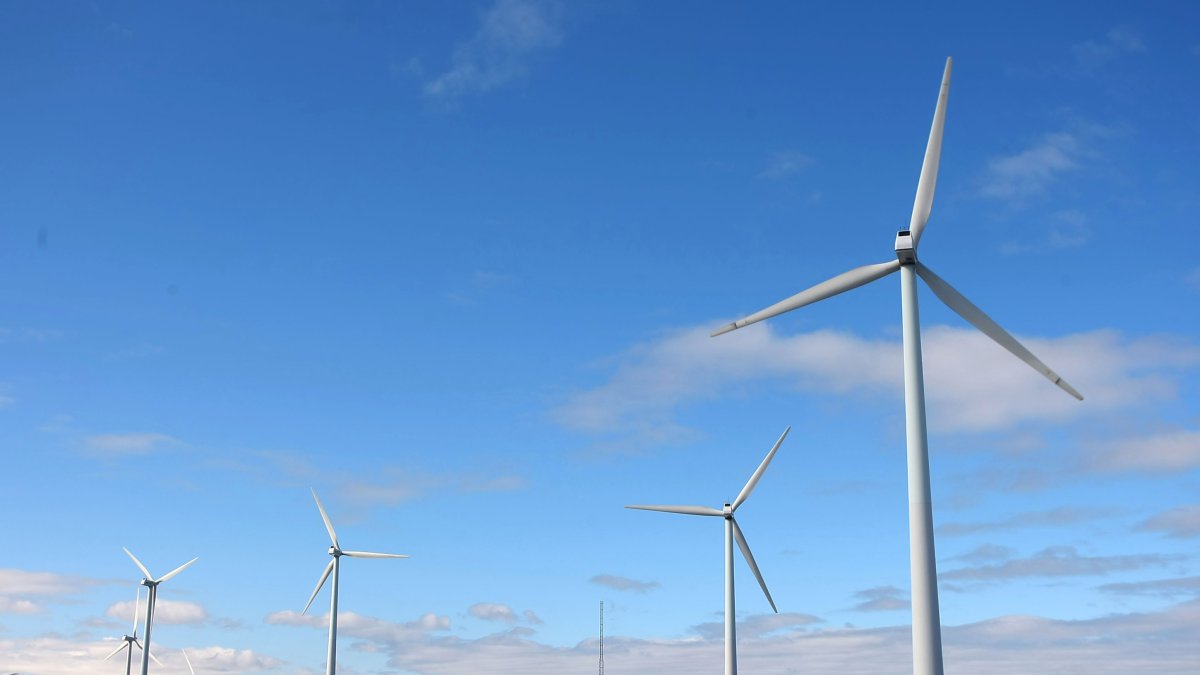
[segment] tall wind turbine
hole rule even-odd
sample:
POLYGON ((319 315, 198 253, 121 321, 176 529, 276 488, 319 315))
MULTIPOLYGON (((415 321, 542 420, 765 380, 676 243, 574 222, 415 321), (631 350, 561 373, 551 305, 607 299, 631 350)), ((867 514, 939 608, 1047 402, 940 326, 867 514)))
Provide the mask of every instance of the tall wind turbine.
MULTIPOLYGON (((128 649, 126 656, 126 675, 131 675, 133 647, 137 646, 139 650, 143 649, 137 637, 137 632, 138 610, 140 606, 140 588, 138 588, 135 600, 135 606, 133 614, 133 622, 132 633, 122 637, 123 644, 106 656, 103 660, 107 661, 123 650, 128 649)), ((150 658, 154 659, 157 664, 162 665, 160 661, 151 654, 150 658)))
POLYGON ((934 547, 922 362, 916 284, 916 276, 921 277, 939 299, 968 322, 1075 398, 1082 400, 1082 396, 987 315, 917 258, 917 247, 931 211, 941 148, 952 63, 948 57, 946 63, 908 229, 898 231, 895 241, 896 260, 854 268, 713 332, 714 337, 853 289, 899 271, 901 279, 909 506, 910 560, 914 673, 918 675, 941 675, 943 671, 936 569, 934 547))
POLYGON ((734 598, 733 543, 735 539, 745 559, 773 610, 778 611, 743 534, 734 517, 734 512, 749 497, 790 430, 790 425, 779 438, 733 502, 724 504, 723 509, 699 506, 649 505, 632 505, 625 508, 691 515, 724 517, 725 523, 725 625, 725 675, 736 675, 735 603, 734 598))
POLYGON ((147 675, 150 656, 151 634, 158 585, 170 579, 175 576, 199 559, 194 558, 168 573, 156 579, 148 570, 128 549, 124 547, 124 550, 145 576, 140 583, 148 588, 148 595, 146 612, 144 624, 145 628, 144 640, 145 644, 142 651, 141 666, 140 675, 147 675))
POLYGON ((336 646, 337 612, 340 559, 343 556, 363 558, 408 558, 408 555, 350 551, 342 550, 331 522, 314 489, 312 489, 313 496, 330 538, 331 542, 328 552, 332 559, 325 568, 302 613, 306 612, 332 572, 331 604, 329 627, 327 667, 326 671, 327 675, 334 675, 336 660, 336 646))

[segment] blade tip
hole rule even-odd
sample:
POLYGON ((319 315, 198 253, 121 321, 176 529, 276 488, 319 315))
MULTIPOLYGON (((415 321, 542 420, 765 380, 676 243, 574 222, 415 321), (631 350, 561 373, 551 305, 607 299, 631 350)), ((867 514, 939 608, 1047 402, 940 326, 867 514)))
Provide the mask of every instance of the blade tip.
POLYGON ((710 334, 710 337, 716 337, 733 331, 739 328, 737 322, 733 322, 724 326, 710 334))

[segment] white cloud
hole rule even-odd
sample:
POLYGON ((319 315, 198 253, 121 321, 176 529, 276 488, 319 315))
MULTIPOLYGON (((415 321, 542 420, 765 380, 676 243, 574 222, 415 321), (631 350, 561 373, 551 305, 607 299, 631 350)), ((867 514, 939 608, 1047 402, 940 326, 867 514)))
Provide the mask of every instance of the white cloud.
POLYGON ((509 623, 515 623, 519 620, 513 609, 507 605, 496 603, 477 603, 472 605, 468 608, 468 612, 471 616, 488 621, 497 621, 509 623))
MULTIPOLYGON (((85 641, 57 635, 26 638, 12 638, 0 639, 0 652, 3 656, 5 672, 36 673, 40 675, 91 675, 111 671, 103 660, 118 644, 111 641, 85 641)), ((214 646, 202 648, 188 648, 188 654, 198 673, 219 675, 272 670, 284 664, 281 660, 248 650, 214 646)), ((187 672, 183 657, 173 650, 152 647, 152 651, 172 672, 187 672)))
POLYGON ((340 488, 341 494, 350 501, 366 505, 394 505, 416 499, 433 490, 453 491, 459 494, 515 491, 526 488, 527 482, 523 477, 504 473, 490 475, 478 473, 452 474, 433 474, 421 472, 396 470, 388 472, 371 480, 345 479, 340 488))
MULTIPOLYGON (((1154 612, 1122 614, 1078 621, 1068 621, 1032 616, 1006 616, 960 626, 946 626, 943 631, 947 670, 975 675, 1058 672, 1116 675, 1151 673, 1158 675, 1190 675, 1195 670, 1195 626, 1200 624, 1200 601, 1191 601, 1154 612)), ((907 626, 865 629, 851 628, 813 629, 815 617, 802 614, 745 616, 739 624, 739 664, 743 670, 764 675, 837 672, 841 675, 898 675, 911 673, 911 635, 907 626)), ((449 635, 407 630, 392 631, 382 626, 389 623, 371 619, 381 625, 371 636, 353 629, 355 637, 373 642, 369 650, 387 655, 389 668, 426 675, 473 675, 484 672, 506 675, 550 675, 594 669, 598 643, 588 638, 571 647, 551 646, 527 639, 527 633, 506 631, 471 640, 449 635)), ((699 629, 684 639, 605 637, 609 664, 619 663, 622 675, 659 675, 670 672, 707 672, 722 659, 723 639, 720 632, 699 629)))
POLYGON ((1092 509, 1065 507, 1039 511, 1019 513, 1004 519, 992 521, 947 523, 937 527, 937 534, 951 536, 973 534, 1003 530, 1022 529, 1031 527, 1072 525, 1112 515, 1113 511, 1109 509, 1092 509))
POLYGON ((1004 243, 1000 249, 1006 254, 1035 253, 1046 253, 1059 250, 1083 247, 1091 239, 1091 232, 1086 215, 1077 209, 1065 209, 1052 214, 1041 230, 1004 243))
POLYGON ((145 455, 152 453, 164 445, 179 442, 169 435, 151 432, 136 432, 134 433, 104 434, 90 436, 84 440, 89 454, 97 456, 114 457, 145 455))
POLYGON ((781 150, 773 153, 766 166, 759 174, 759 178, 778 180, 788 177, 812 165, 814 161, 810 156, 795 150, 781 150))
POLYGON ((981 194, 990 197, 1004 199, 1021 199, 1041 194, 1063 174, 1077 169, 1084 154, 1084 148, 1078 136, 1065 131, 1046 134, 1030 147, 1016 153, 991 159, 988 163, 981 194))
POLYGON ((1102 40, 1090 40, 1073 45, 1072 50, 1077 65, 1085 71, 1092 71, 1107 65, 1121 56, 1129 54, 1144 52, 1146 48, 1139 34, 1128 27, 1118 27, 1109 31, 1102 40))
POLYGON ((101 583, 95 580, 71 575, 62 575, 49 572, 31 571, 9 568, 0 568, 0 614, 30 614, 42 611, 43 605, 29 597, 59 597, 77 594, 85 588, 101 583))
POLYGON ((1137 595, 1170 598, 1194 596, 1200 597, 1200 576, 1161 579, 1137 582, 1128 582, 1108 584, 1100 586, 1099 590, 1109 593, 1131 595, 1137 595))
MULTIPOLYGON (((155 602, 154 625, 165 624, 203 624, 209 616, 201 605, 192 602, 164 600, 159 599, 155 602)), ((135 609, 135 602, 127 601, 122 601, 110 605, 105 612, 107 616, 124 621, 129 621, 133 616, 135 609)), ((140 612, 144 614, 145 606, 143 602, 140 606, 140 612)))
POLYGON ((1088 459, 1091 468, 1104 471, 1178 472, 1200 466, 1200 431, 1182 429, 1148 436, 1121 439, 1100 445, 1088 459))
MULTIPOLYGON (((866 338, 830 329, 781 337, 770 324, 758 324, 719 338, 708 337, 714 324, 674 331, 653 342, 634 347, 621 356, 608 382, 574 394, 551 415, 562 424, 577 431, 625 440, 629 446, 671 442, 693 432, 675 421, 676 411, 690 404, 716 398, 745 384, 776 381, 804 390, 839 395, 902 397, 902 361, 899 341, 866 338)), ((923 330, 926 393, 931 428, 943 431, 977 432, 1009 429, 1024 423, 1053 423, 1174 398, 1176 385, 1162 372, 1200 364, 1200 348, 1190 343, 1156 338, 1129 340, 1112 331, 1099 331, 1049 339, 1022 338, 1022 342, 1087 396, 1084 405, 1063 393, 975 329, 934 326, 923 330)))
POLYGON ((910 601, 907 597, 908 593, 893 586, 883 586, 866 589, 858 592, 854 596, 861 601, 851 609, 858 611, 865 611, 872 612, 906 610, 910 609, 910 601))
POLYGON ((1111 572, 1143 569, 1148 567, 1165 565, 1179 558, 1172 556, 1153 554, 1102 556, 1088 556, 1079 554, 1073 546, 1055 546, 1044 549, 1026 558, 1015 558, 996 563, 956 569, 939 574, 939 579, 949 581, 982 582, 1003 581, 1017 578, 1050 577, 1102 576, 1111 572))
POLYGON ((589 579, 590 582, 599 585, 615 590, 624 591, 630 591, 638 593, 645 593, 660 587, 660 583, 656 581, 641 581, 615 575, 607 574, 600 574, 589 579))
POLYGON ((498 0, 480 16, 481 24, 474 36, 457 47, 453 55, 451 69, 424 85, 426 96, 442 99, 453 99, 467 94, 487 92, 510 82, 524 75, 526 71, 526 60, 535 52, 556 47, 561 43, 561 12, 558 4, 547 0, 498 0))
POLYGON ((16 598, 0 595, 0 614, 31 614, 41 612, 42 608, 39 604, 27 599, 16 598))
POLYGON ((1172 509, 1156 515, 1144 521, 1138 525, 1137 529, 1147 531, 1156 531, 1165 532, 1168 536, 1178 538, 1188 538, 1200 536, 1200 504, 1193 504, 1172 509))

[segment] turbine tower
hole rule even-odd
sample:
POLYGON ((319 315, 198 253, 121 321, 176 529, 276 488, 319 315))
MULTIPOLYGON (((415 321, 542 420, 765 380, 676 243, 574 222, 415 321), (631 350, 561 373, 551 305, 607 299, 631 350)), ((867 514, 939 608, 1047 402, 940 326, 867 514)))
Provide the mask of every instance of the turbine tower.
POLYGON ((853 289, 899 271, 901 278, 902 321, 908 478, 913 654, 915 675, 941 675, 943 670, 929 472, 922 360, 916 285, 916 277, 920 276, 943 303, 986 335, 1071 395, 1080 400, 1082 396, 987 315, 917 258, 917 247, 931 211, 938 171, 952 63, 948 57, 946 63, 908 229, 899 231, 894 242, 896 260, 859 267, 834 277, 714 332, 714 337, 853 289))
MULTIPOLYGON (((140 588, 136 590, 135 606, 133 614, 133 624, 132 633, 122 637, 123 644, 106 656, 103 660, 107 661, 123 650, 128 649, 126 656, 126 675, 131 675, 133 647, 137 646, 139 650, 143 649, 137 637, 137 628, 138 612, 140 605, 140 588)), ((150 658, 160 665, 162 665, 160 661, 151 654, 150 658)))
POLYGON ((197 561, 198 557, 187 562, 163 576, 155 579, 145 566, 127 549, 127 548, 123 549, 145 576, 140 583, 148 588, 148 595, 146 612, 144 624, 145 628, 144 639, 145 643, 142 651, 141 666, 140 671, 141 675, 147 675, 150 656, 151 634, 158 585, 170 579, 197 561))
POLYGON ((724 675, 736 675, 736 652, 733 553, 733 543, 735 539, 748 565, 755 576, 772 609, 778 614, 777 609, 743 534, 734 517, 734 513, 746 500, 754 489, 790 430, 789 426, 779 438, 733 502, 724 504, 723 510, 700 506, 650 505, 632 505, 625 508, 691 515, 724 517, 725 523, 725 620, 725 652, 724 675))
POLYGON ((332 559, 325 568, 302 613, 306 612, 332 572, 331 603, 329 626, 327 665, 326 674, 333 675, 336 671, 336 646, 337 612, 340 557, 345 556, 363 558, 408 558, 408 555, 379 553, 342 550, 331 522, 314 489, 312 489, 313 496, 330 538, 331 542, 328 552, 332 559))

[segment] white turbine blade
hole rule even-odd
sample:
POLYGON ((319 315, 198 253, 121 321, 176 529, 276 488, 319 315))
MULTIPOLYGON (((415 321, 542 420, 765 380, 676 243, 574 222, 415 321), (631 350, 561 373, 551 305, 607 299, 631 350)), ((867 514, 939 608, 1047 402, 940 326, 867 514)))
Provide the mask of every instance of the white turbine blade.
POLYGON ((690 515, 711 516, 724 516, 721 510, 708 507, 698 506, 651 505, 629 505, 624 508, 690 515))
POLYGON ((330 561, 324 570, 314 590, 307 603, 301 613, 305 614, 324 584, 331 572, 336 561, 332 559, 330 561))
POLYGON ((755 576, 766 598, 774 611, 778 613, 777 609, 743 534, 736 521, 732 519, 735 538, 740 549, 745 559, 755 576))
POLYGON ((154 662, 160 666, 161 666, 165 665, 156 657, 155 657, 153 653, 148 653, 149 658, 153 660, 154 662))
POLYGON ((351 557, 364 558, 408 558, 411 556, 400 554, 393 554, 353 551, 343 551, 343 555, 351 557))
POLYGON ((198 557, 196 557, 173 570, 156 581, 160 583, 164 582, 172 578, 178 574, 198 560, 198 557))
POLYGON ((939 299, 954 311, 1000 345, 1043 375, 1066 392, 1079 400, 1083 400, 1083 396, 1056 373, 1042 362, 1012 336, 964 296, 922 263, 916 262, 916 270, 939 299))
POLYGON ((132 635, 136 638, 138 618, 140 607, 140 586, 136 588, 135 605, 135 610, 133 614, 133 622, 132 635))
POLYGON ((195 675, 195 672, 185 649, 180 650, 184 657, 191 675, 195 675))
POLYGON ((153 580, 154 578, 152 574, 148 570, 128 549, 123 547, 123 549, 139 569, 144 575, 145 579, 149 580, 153 580))
POLYGON ((909 227, 915 249, 918 245, 920 237, 930 216, 938 173, 952 65, 952 59, 948 57, 946 64, 936 106, 918 185, 909 227))
POLYGON ((714 337, 836 295, 874 281, 898 270, 900 266, 898 259, 882 263, 863 266, 851 270, 829 279, 760 311, 727 325, 711 334, 714 337))
POLYGON ((125 648, 129 647, 129 643, 127 641, 123 641, 121 645, 116 649, 105 657, 103 660, 106 661, 110 659, 114 656, 121 652, 125 648))
POLYGON ((341 548, 337 540, 336 533, 328 516, 314 489, 310 488, 319 510, 332 542, 334 548, 339 549, 341 548))
POLYGON ((790 425, 779 438, 751 477, 738 496, 732 504, 732 510, 736 510, 749 496, 754 489, 771 461, 784 440, 790 431, 790 425))

